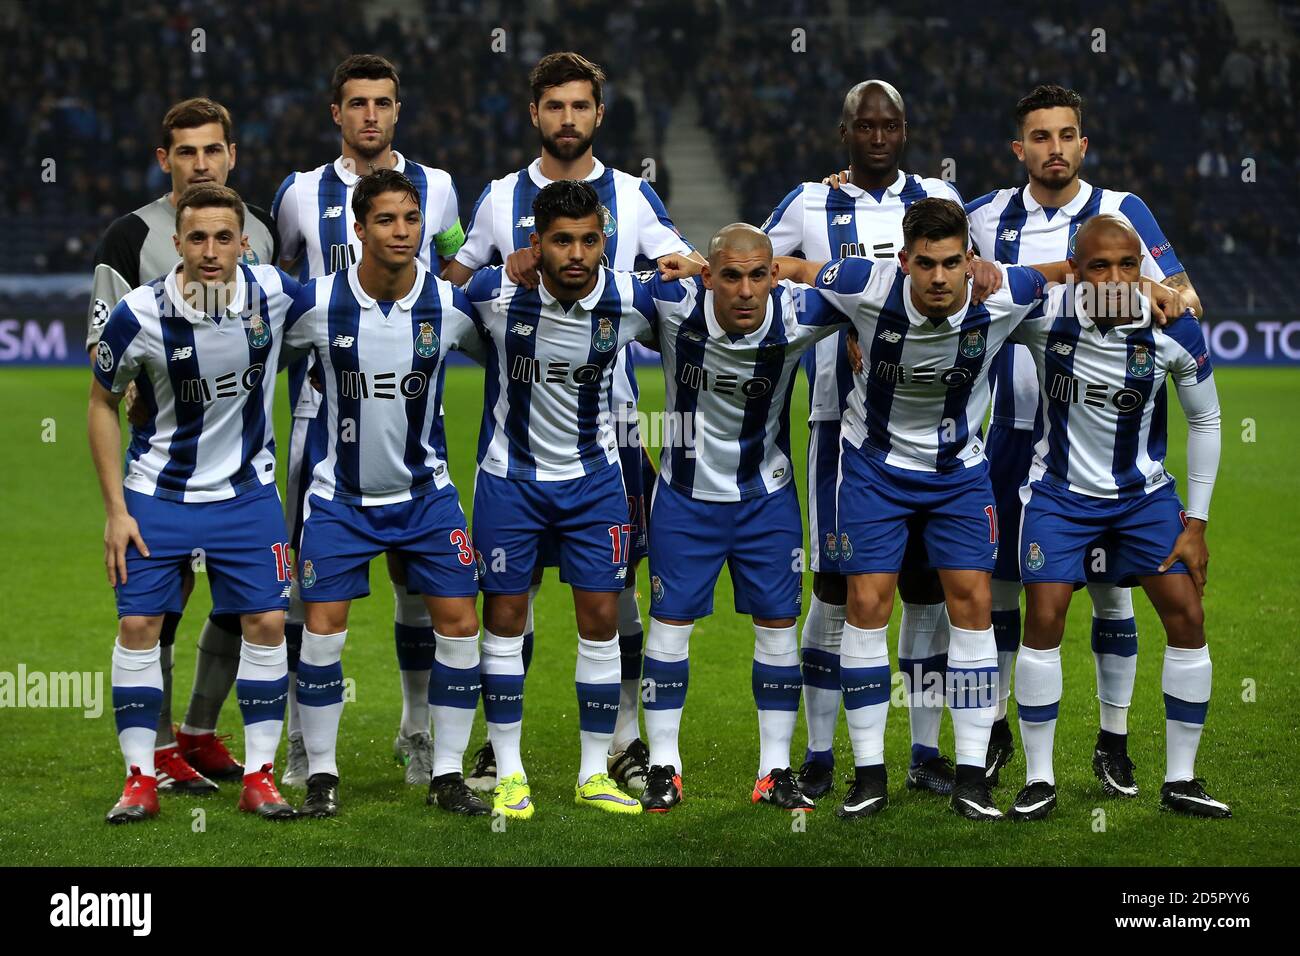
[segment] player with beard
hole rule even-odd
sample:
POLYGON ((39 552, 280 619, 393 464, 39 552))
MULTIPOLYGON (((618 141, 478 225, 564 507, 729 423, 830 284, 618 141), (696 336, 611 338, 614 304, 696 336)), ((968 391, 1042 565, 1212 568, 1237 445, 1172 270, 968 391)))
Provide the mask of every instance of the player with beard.
MULTIPOLYGON (((589 181, 601 201, 607 267, 625 272, 636 268, 637 261, 684 255, 702 264, 703 260, 679 234, 648 181, 604 166, 593 154, 593 141, 604 114, 602 99, 603 70, 579 54, 564 51, 545 56, 532 71, 530 116, 541 141, 541 155, 527 167, 490 183, 476 204, 464 243, 443 275, 455 284, 465 284, 474 271, 497 259, 504 260, 506 276, 528 289, 537 287, 539 258, 529 241, 535 227, 531 204, 544 186, 560 180, 589 181)), ((625 588, 619 598, 618 627, 622 678, 619 717, 608 760, 609 772, 619 784, 638 794, 644 786, 649 753, 638 732, 643 630, 636 598, 636 565, 646 554, 646 501, 654 482, 653 466, 642 446, 636 419, 637 386, 633 368, 622 350, 615 361, 613 387, 616 427, 630 520, 634 528, 625 588)), ((478 751, 468 784, 488 791, 496 785, 495 755, 490 742, 478 751)), ((557 564, 556 556, 544 548, 533 578, 524 633, 525 669, 531 658, 533 639, 533 600, 540 585, 542 567, 557 564)))
MULTIPOLYGON (((962 201, 953 184, 900 171, 899 162, 907 141, 906 112, 901 94, 888 82, 873 79, 855 85, 845 96, 839 124, 840 140, 849 151, 850 167, 835 184, 804 182, 787 195, 763 224, 777 256, 801 253, 806 259, 819 261, 852 256, 890 263, 902 247, 902 218, 911 204, 930 195, 962 201)), ((803 629, 801 648, 809 742, 799 781, 803 792, 816 799, 832 788, 834 730, 841 708, 839 657, 847 596, 847 580, 837 571, 841 549, 834 497, 840 456, 839 425, 855 380, 848 357, 849 331, 820 340, 803 358, 809 385, 808 512, 813 594, 803 629)), ((899 665, 906 681, 912 744, 907 786, 944 795, 951 793, 954 773, 950 760, 938 752, 938 740, 943 711, 943 695, 922 690, 943 679, 948 643, 948 619, 937 574, 927 569, 920 535, 913 535, 898 585, 904 602, 898 647, 899 665)), ((1001 281, 993 264, 976 263, 980 271, 972 295, 977 303, 1001 281)))
MULTIPOLYGON (((341 156, 311 171, 291 173, 280 187, 272 207, 285 258, 298 260, 301 281, 343 270, 359 261, 361 243, 354 228, 353 192, 360 177, 380 169, 394 169, 409 178, 419 192, 422 223, 417 259, 436 275, 463 240, 456 192, 447 172, 410 161, 392 147, 400 110, 400 81, 396 68, 381 56, 358 53, 343 60, 333 72, 331 114, 342 135, 341 156)), ((422 596, 409 591, 400 557, 390 551, 386 557, 395 595, 394 634, 402 688, 402 715, 394 746, 395 757, 406 765, 407 784, 427 785, 433 765, 428 688, 436 649, 432 624, 422 596)), ((313 469, 325 454, 326 432, 320 394, 306 383, 308 363, 305 359, 290 367, 290 399, 294 420, 289 452, 287 501, 291 539, 296 545, 302 528, 302 506, 313 469)), ((301 732, 294 680, 303 627, 303 608, 296 589, 287 626, 290 654, 289 757, 282 783, 290 787, 306 784, 307 760, 301 732)))
MULTIPOLYGON (((1081 124, 1082 98, 1074 90, 1041 85, 1017 103, 1014 153, 1026 168, 1028 184, 990 192, 967 205, 972 243, 983 257, 1010 264, 1063 260, 1073 255, 1074 237, 1081 224, 1097 214, 1110 213, 1131 224, 1142 241, 1141 273, 1181 293, 1185 304, 1199 316, 1202 308, 1182 263, 1145 203, 1133 193, 1097 188, 1079 178, 1088 143, 1081 124)), ((1006 711, 1014 661, 1020 641, 1019 491, 1029 473, 1034 443, 1042 429, 1038 377, 1028 348, 1008 345, 996 358, 990 371, 994 402, 987 447, 1003 540, 993 581, 993 622, 997 637, 1001 699, 991 735, 987 767, 991 785, 1015 750, 1006 711)), ((1117 559, 1102 540, 1089 549, 1088 588, 1093 607, 1092 636, 1101 724, 1092 763, 1104 791, 1111 796, 1134 797, 1138 791, 1127 749, 1127 717, 1136 674, 1137 632, 1130 589, 1111 584, 1108 565, 1117 559)))

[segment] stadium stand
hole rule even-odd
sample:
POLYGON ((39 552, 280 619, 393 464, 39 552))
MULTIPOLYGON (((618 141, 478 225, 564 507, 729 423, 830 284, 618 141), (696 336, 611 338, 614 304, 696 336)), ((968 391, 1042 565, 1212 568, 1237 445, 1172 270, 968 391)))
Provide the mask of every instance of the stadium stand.
MULTIPOLYGON (((75 0, 61 4, 6 4, 0 12, 0 40, 13 92, 0 107, 8 134, 0 146, 0 272, 34 275, 88 273, 96 240, 110 220, 167 188, 150 152, 166 105, 187 95, 210 94, 232 109, 240 150, 231 185, 266 207, 287 171, 313 167, 337 154, 337 134, 328 113, 330 71, 350 51, 381 51, 401 69, 404 110, 395 143, 417 160, 449 170, 458 188, 463 222, 487 180, 526 164, 536 149, 526 115, 528 69, 544 51, 573 47, 605 65, 611 77, 597 153, 608 163, 634 169, 661 149, 681 96, 694 95, 725 170, 734 177, 744 219, 758 224, 794 183, 838 170, 845 160, 835 129, 842 93, 855 82, 873 76, 891 79, 907 98, 910 133, 905 169, 941 176, 947 159, 966 198, 1024 179, 1010 149, 1011 107, 1036 82, 1059 82, 1083 91, 1090 148, 1083 175, 1092 182, 1134 191, 1147 200, 1192 272, 1209 309, 1288 312, 1300 280, 1276 263, 1300 249, 1300 146, 1295 107, 1300 100, 1300 62, 1281 42, 1236 42, 1232 19, 1220 0, 1144 0, 1087 4, 1088 17, 1065 17, 1061 5, 1005 0, 964 19, 949 13, 910 15, 846 0, 793 0, 778 11, 763 2, 569 0, 560 18, 543 15, 554 7, 438 0, 413 10, 382 4, 365 15, 344 0, 272 0, 254 5, 218 0, 202 5, 75 0), (997 57, 1012 34, 1033 56, 997 57), (491 30, 506 28, 506 52, 493 52, 491 30), (56 183, 42 181, 45 159, 55 160, 56 183), (1208 264, 1231 256, 1234 275, 1208 264), (1242 182, 1245 159, 1253 160, 1254 182, 1242 182), (791 38, 795 28, 805 30, 802 53, 791 38), (195 29, 203 30, 203 52, 195 52, 195 29)), ((671 206, 668 171, 661 168, 655 185, 671 206)))

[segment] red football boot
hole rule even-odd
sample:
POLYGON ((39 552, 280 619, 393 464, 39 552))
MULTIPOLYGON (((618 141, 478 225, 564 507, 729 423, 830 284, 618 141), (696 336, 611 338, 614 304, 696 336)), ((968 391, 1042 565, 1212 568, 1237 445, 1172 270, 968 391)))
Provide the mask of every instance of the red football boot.
POLYGON ((229 752, 222 741, 230 739, 230 735, 218 736, 214 733, 191 735, 178 730, 174 733, 184 759, 198 772, 209 779, 218 780, 239 781, 244 777, 245 769, 229 752))
POLYGON ((155 763, 158 791, 164 793, 182 793, 190 795, 206 795, 219 791, 218 785, 195 771, 180 753, 179 747, 175 744, 155 751, 155 763))
POLYGON ((106 816, 106 821, 111 824, 117 824, 141 821, 158 816, 159 811, 156 777, 144 776, 138 766, 132 765, 123 790, 123 795, 106 816))
POLYGON ((283 798, 276 787, 272 771, 272 765, 268 763, 263 765, 260 771, 243 776, 243 789, 238 805, 240 811, 255 813, 264 819, 281 820, 296 817, 296 812, 283 798))

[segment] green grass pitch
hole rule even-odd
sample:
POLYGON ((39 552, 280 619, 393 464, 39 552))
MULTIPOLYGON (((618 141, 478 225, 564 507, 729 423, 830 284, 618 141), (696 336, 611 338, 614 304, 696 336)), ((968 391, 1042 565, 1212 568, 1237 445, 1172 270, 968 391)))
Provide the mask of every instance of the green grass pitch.
MULTIPOLYGON (((753 637, 750 622, 731 613, 730 582, 720 581, 716 615, 697 624, 692 640, 692 676, 682 733, 686 801, 668 816, 612 817, 573 806, 578 750, 573 674, 576 646, 571 597, 550 572, 537 604, 535 659, 527 687, 524 753, 539 810, 534 819, 496 832, 487 820, 463 821, 426 809, 424 788, 406 787, 390 753, 401 705, 391 629, 392 597, 381 559, 372 568, 372 598, 355 603, 343 668, 355 680, 356 700, 345 708, 340 741, 343 812, 338 819, 270 825, 237 812, 232 784, 210 799, 164 797, 162 816, 154 823, 120 828, 105 826, 103 815, 121 790, 122 768, 107 695, 115 609, 102 564, 102 511, 85 438, 87 371, 30 369, 0 372, 1 501, 4 505, 0 671, 99 671, 104 673, 105 713, 94 720, 73 709, 2 709, 0 715, 0 861, 2 865, 511 864, 870 864, 1179 865, 1293 864, 1300 862, 1295 761, 1299 722, 1297 647, 1300 593, 1296 587, 1300 370, 1225 369, 1217 377, 1224 408, 1223 457, 1209 535, 1212 558, 1206 622, 1215 668, 1214 694, 1197 769, 1233 808, 1234 820, 1205 823, 1157 811, 1164 759, 1164 723, 1160 683, 1163 636, 1149 603, 1137 597, 1141 649, 1129 744, 1143 793, 1126 802, 1104 798, 1088 766, 1097 720, 1087 598, 1074 601, 1064 649, 1065 689, 1057 735, 1058 812, 1042 825, 974 824, 956 818, 940 799, 904 789, 909 740, 905 710, 891 708, 887 741, 891 807, 881 818, 851 824, 834 818, 832 796, 804 821, 748 800, 757 760, 757 727, 749 679, 753 637)), ((452 368, 445 401, 452 470, 468 512, 481 401, 481 372, 452 368)), ((183 715, 193 672, 195 637, 210 605, 201 575, 177 643, 174 714, 183 715)), ((794 452, 802 498, 806 391, 796 387, 794 452)), ((662 379, 649 368, 640 375, 646 412, 662 406, 662 379)), ((1019 751, 995 796, 1007 806, 1024 776, 1019 751)), ((1185 427, 1173 408, 1171 470, 1182 475, 1185 427)), ((242 757, 242 731, 236 705, 228 701, 221 722, 242 757)), ((838 773, 852 765, 842 716, 837 741, 838 773)), ((793 757, 799 764, 805 739, 801 716, 793 757)), ((945 718, 942 746, 951 754, 951 727, 945 718)), ((644 564, 640 576, 643 610, 648 592, 644 564)), ((285 402, 277 401, 284 446, 285 402)), ((471 748, 484 738, 480 714, 471 748)))

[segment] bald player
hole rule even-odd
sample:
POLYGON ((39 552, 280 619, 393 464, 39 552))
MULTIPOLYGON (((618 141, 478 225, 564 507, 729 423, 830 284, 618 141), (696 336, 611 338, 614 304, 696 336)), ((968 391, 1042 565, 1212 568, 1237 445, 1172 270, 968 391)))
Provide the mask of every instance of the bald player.
POLYGON ((786 810, 812 810, 812 799, 803 792, 790 765, 790 751, 802 685, 796 629, 800 607, 802 527, 790 453, 789 399, 802 355, 848 323, 810 288, 780 279, 768 235, 748 224, 736 223, 722 228, 710 241, 708 261, 700 275, 668 282, 651 273, 641 274, 654 299, 657 321, 653 334, 663 362, 668 423, 650 524, 651 624, 645 652, 645 714, 651 765, 641 803, 650 812, 666 812, 682 800, 682 759, 677 740, 689 677, 688 643, 696 621, 712 614, 715 584, 724 562, 730 569, 737 613, 752 616, 755 635, 752 680, 760 737, 759 763, 751 797, 786 810))
POLYGON ((1150 304, 1135 288, 1142 271, 1144 243, 1126 217, 1100 213, 1079 226, 1070 262, 1075 280, 1051 291, 1040 315, 1027 318, 1011 337, 1027 347, 1036 369, 1043 424, 1026 484, 1021 489, 1020 569, 1026 592, 1025 634, 1016 659, 1015 689, 1026 763, 1026 783, 1009 811, 1012 819, 1031 820, 1047 817, 1057 803, 1052 758, 1055 725, 1062 689, 1060 646, 1073 590, 1084 582, 1085 553, 1103 534, 1111 540, 1109 572, 1116 584, 1143 586, 1168 636, 1161 681, 1166 711, 1167 761, 1161 806, 1192 817, 1230 817, 1229 806, 1210 796, 1196 777, 1194 764, 1211 694, 1211 665, 1204 629, 1203 597, 1208 560, 1205 532, 1220 453, 1220 413, 1210 358, 1199 324, 1190 312, 1161 327, 1152 320, 1150 304), (1164 385, 1171 376, 1188 423, 1186 506, 1165 466, 1167 396, 1164 385))
MULTIPOLYGON (((1082 127, 1083 99, 1077 92, 1053 85, 1040 85, 1018 102, 1014 112, 1016 135, 1010 149, 1025 166, 1027 184, 993 191, 967 204, 972 243, 982 257, 1010 265, 1065 260, 1080 225, 1098 213, 1109 213, 1129 222, 1142 242, 1142 274, 1178 291, 1199 317, 1202 308, 1183 265, 1146 204, 1136 194, 1092 186, 1079 176, 1089 144, 1082 127)), ((1025 481, 1040 428, 1037 380, 1025 349, 1011 346, 1000 352, 989 371, 994 404, 986 443, 999 514, 1006 536, 993 577, 993 620, 997 638, 1001 694, 986 761, 990 784, 995 786, 1000 768, 1009 760, 1015 747, 1006 712, 1012 666, 1019 640, 1020 584, 1016 542, 1020 504, 1015 492, 1025 481)), ((1092 632, 1100 726, 1091 764, 1105 794, 1130 799, 1139 792, 1127 750, 1127 720, 1137 668, 1138 636, 1130 590, 1106 582, 1109 551, 1103 541, 1089 550, 1089 596, 1093 610, 1092 632)))
MULTIPOLYGON (((900 171, 899 163, 907 142, 906 110, 901 94, 890 83, 874 78, 857 84, 846 93, 839 121, 839 136, 849 155, 849 169, 826 183, 804 182, 789 193, 763 224, 778 256, 799 254, 813 262, 856 256, 884 263, 892 262, 902 247, 902 218, 915 201, 931 196, 962 201, 953 184, 900 171)), ((804 791, 816 799, 832 787, 834 732, 841 708, 839 658, 847 595, 846 579, 837 569, 841 559, 835 488, 840 456, 840 422, 855 380, 847 355, 850 332, 821 340, 803 361, 809 384, 808 520, 813 591, 802 633, 802 654, 808 745, 799 779, 804 791)), ((913 538, 898 585, 904 602, 897 655, 906 684, 912 742, 907 787, 945 795, 951 793, 954 772, 951 761, 939 753, 938 741, 943 709, 942 695, 920 693, 926 683, 942 678, 947 654, 949 622, 936 572, 928 569, 920 535, 913 538)), ((984 274, 978 277, 973 293, 977 302, 1001 280, 991 263, 978 263, 984 274)))

